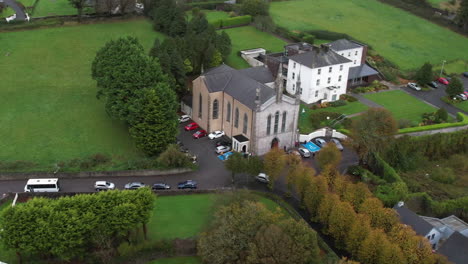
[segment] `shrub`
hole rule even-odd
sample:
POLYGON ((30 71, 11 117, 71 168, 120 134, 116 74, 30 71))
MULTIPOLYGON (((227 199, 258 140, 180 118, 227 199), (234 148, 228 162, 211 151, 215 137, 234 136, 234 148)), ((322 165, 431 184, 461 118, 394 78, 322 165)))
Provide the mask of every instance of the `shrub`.
POLYGON ((244 15, 246 16, 241 16, 229 18, 221 20, 221 27, 229 27, 243 25, 249 24, 252 20, 252 17, 249 15, 244 15))
POLYGON ((327 117, 329 117, 331 121, 332 120, 337 118, 342 115, 340 113, 330 112, 319 112, 317 113, 312 113, 309 118, 310 121, 313 128, 319 128, 321 127, 321 123, 327 120, 327 117))
POLYGON ((379 154, 375 153, 374 153, 369 161, 369 167, 373 173, 380 176, 384 180, 389 183, 398 182, 402 181, 400 177, 393 167, 392 167, 385 161, 381 158, 379 154))
POLYGON ((316 38, 321 39, 330 40, 332 41, 342 39, 352 39, 349 35, 342 33, 335 32, 324 30, 310 30, 312 31, 307 31, 307 33, 315 36, 316 38))
POLYGON ((310 34, 304 34, 303 38, 302 36, 302 41, 310 44, 314 44, 315 38, 315 36, 310 34))
POLYGON ((171 168, 178 168, 188 166, 190 163, 189 157, 183 153, 179 151, 176 145, 169 145, 169 147, 158 157, 158 161, 165 166, 171 168))
POLYGON ((398 126, 400 129, 403 128, 411 127, 412 125, 412 121, 407 119, 401 119, 399 120, 398 121, 398 126))
POLYGON ((342 100, 338 100, 336 101, 330 102, 329 105, 333 107, 337 107, 346 105, 347 103, 346 101, 342 100))
POLYGON ((340 94, 340 100, 344 100, 350 102, 354 102, 358 101, 358 99, 350 95, 346 94, 342 94, 341 96, 340 94))
POLYGON ((456 177, 452 168, 444 167, 437 167, 437 168, 433 170, 430 174, 430 178, 435 181, 442 183, 448 184, 452 184, 456 179, 456 177))

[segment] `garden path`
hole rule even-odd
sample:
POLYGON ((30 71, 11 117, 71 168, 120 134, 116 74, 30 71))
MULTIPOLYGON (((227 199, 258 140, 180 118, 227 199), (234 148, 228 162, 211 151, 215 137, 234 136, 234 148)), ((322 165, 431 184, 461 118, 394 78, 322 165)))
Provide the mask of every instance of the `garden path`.
POLYGON ((4 3, 8 6, 12 8, 16 13, 16 20, 18 20, 22 21, 26 20, 26 15, 23 9, 20 5, 19 3, 14 0, 4 0, 4 3))
POLYGON ((353 96, 359 100, 362 103, 370 107, 382 108, 384 107, 364 97, 360 94, 353 93, 352 96, 353 96))

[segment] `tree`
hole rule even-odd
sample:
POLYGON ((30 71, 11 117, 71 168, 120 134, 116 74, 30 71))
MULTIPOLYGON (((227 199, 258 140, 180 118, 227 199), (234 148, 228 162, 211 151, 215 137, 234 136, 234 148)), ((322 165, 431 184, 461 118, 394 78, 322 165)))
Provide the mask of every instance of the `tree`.
POLYGON ((190 160, 188 156, 180 151, 179 150, 176 145, 172 144, 168 146, 166 150, 159 155, 158 160, 161 163, 168 167, 173 168, 178 168, 186 166, 190 164, 190 160))
POLYGON ((85 0, 68 0, 68 1, 71 5, 77 9, 78 13, 78 20, 79 24, 81 22, 83 9, 84 8, 87 1, 85 0))
POLYGON ((345 240, 347 237, 350 229, 353 224, 356 220, 356 214, 354 210, 350 204, 346 202, 339 201, 331 210, 328 225, 329 226, 328 231, 334 238, 338 247, 345 248, 345 240))
POLYGON ((221 53, 217 50, 215 50, 211 59, 209 66, 212 68, 219 66, 222 63, 223 59, 221 53))
POLYGON ((399 222, 397 217, 395 211, 389 208, 384 208, 382 202, 378 199, 374 197, 368 197, 362 204, 359 209, 359 213, 366 214, 370 219, 372 228, 379 228, 387 232, 389 232, 393 227, 395 225, 399 222))
POLYGON ((232 183, 234 183, 235 179, 235 174, 241 173, 245 172, 245 160, 239 152, 234 152, 225 162, 225 168, 231 172, 232 183))
POLYGON ((442 107, 443 108, 438 109, 435 114, 436 122, 440 123, 445 122, 447 122, 448 118, 448 113, 446 109, 442 107))
POLYGON ((360 214, 356 214, 356 218, 354 222, 350 225, 349 232, 345 238, 346 250, 355 258, 357 258, 363 241, 367 238, 372 229, 370 225, 370 221, 367 215, 360 214))
POLYGON ((152 88, 146 88, 142 89, 136 93, 136 98, 132 101, 128 120, 130 124, 129 133, 135 140, 137 147, 149 155, 156 155, 164 151, 170 143, 175 142, 175 138, 178 131, 178 124, 176 111, 178 106, 175 93, 171 89, 167 83, 162 82, 157 84, 152 88))
POLYGON ((266 32, 274 32, 276 28, 276 26, 271 17, 266 15, 261 15, 263 16, 256 16, 254 19, 253 23, 256 28, 261 31, 266 32))
POLYGON ((263 162, 261 158, 257 156, 250 156, 247 161, 246 172, 251 175, 255 176, 264 171, 264 169, 263 162))
POLYGON ((459 94, 463 93, 463 85, 459 78, 457 77, 453 77, 446 89, 446 93, 451 97, 453 97, 459 94))
POLYGON ((243 0, 241 4, 240 10, 243 15, 251 15, 252 17, 259 16, 268 16, 269 11, 268 13, 269 6, 268 2, 264 0, 243 0))
POLYGON ((418 84, 419 84, 422 86, 423 86, 430 82, 434 79, 433 73, 432 66, 430 63, 426 62, 416 73, 415 78, 418 84))
POLYGON ((318 176, 313 178, 311 182, 308 182, 304 191, 303 197, 303 201, 305 206, 310 214, 312 219, 317 220, 319 212, 319 208, 322 204, 322 200, 325 199, 325 195, 327 195, 328 191, 328 185, 326 179, 322 176, 318 176))
POLYGON ((338 149, 334 143, 329 143, 323 148, 319 151, 316 158, 318 163, 319 167, 323 169, 325 166, 329 166, 332 168, 336 169, 339 164, 341 160, 341 153, 338 149))
POLYGON ((332 193, 326 193, 321 200, 317 211, 317 219, 324 227, 324 232, 325 234, 329 234, 329 232, 330 216, 333 209, 339 201, 339 197, 336 194, 332 193))
POLYGON ((229 35, 225 32, 227 31, 222 31, 221 34, 217 34, 216 41, 216 46, 220 53, 221 53, 223 60, 225 60, 231 52, 231 41, 229 35))
POLYGON ((273 189, 274 184, 277 179, 281 173, 286 163, 286 159, 285 155, 283 151, 276 147, 270 150, 264 157, 264 166, 266 174, 269 176, 269 180, 268 187, 271 189, 273 189))
POLYGON ((397 131, 397 124, 391 113, 387 110, 382 108, 371 108, 363 114, 360 119, 354 121, 352 125, 351 132, 353 141, 353 145, 360 158, 360 162, 367 162, 371 153, 378 153, 382 151, 394 140, 393 136, 397 131))
POLYGON ((457 23, 462 27, 465 32, 468 32, 468 0, 462 0, 461 3, 460 7, 459 7, 456 19, 457 23))

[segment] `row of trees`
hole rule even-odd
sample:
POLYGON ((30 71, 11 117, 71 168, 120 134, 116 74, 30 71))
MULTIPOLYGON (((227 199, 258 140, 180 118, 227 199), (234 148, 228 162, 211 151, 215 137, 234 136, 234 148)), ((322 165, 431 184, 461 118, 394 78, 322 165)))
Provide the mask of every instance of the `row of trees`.
POLYGON ((99 50, 92 64, 92 77, 97 83, 98 90, 97 99, 106 99, 105 108, 110 117, 126 122, 129 126, 130 135, 135 139, 137 147, 149 155, 155 155, 165 150, 168 144, 174 142, 177 131, 177 99, 169 77, 163 71, 157 60, 145 54, 144 49, 135 37, 127 37, 107 42, 105 46, 99 50))
MULTIPOLYGON (((434 74, 433 67, 430 63, 426 62, 415 74, 415 79, 419 85, 424 86, 426 85, 435 79, 436 75, 434 74)), ((448 96, 452 97, 457 95, 461 93, 463 93, 463 85, 461 81, 458 77, 453 77, 450 82, 446 89, 446 92, 448 96)))
POLYGON ((5 208, 0 218, 1 241, 6 248, 16 251, 20 264, 22 255, 41 257, 43 259, 59 259, 65 261, 82 260, 93 253, 105 262, 115 255, 117 246, 124 240, 129 241, 130 231, 136 230, 142 226, 146 236, 146 225, 150 216, 155 196, 148 187, 133 191, 110 191, 90 195, 86 194, 67 197, 62 197, 57 199, 35 198, 25 203, 20 203, 13 207, 5 208))
POLYGON ((201 234, 198 243, 198 253, 204 262, 212 264, 237 263, 268 264, 285 264, 289 263, 306 264, 321 263, 316 232, 309 227, 304 221, 297 221, 278 212, 272 212, 260 203, 251 201, 234 202, 234 203, 221 207, 216 213, 210 230, 201 234))

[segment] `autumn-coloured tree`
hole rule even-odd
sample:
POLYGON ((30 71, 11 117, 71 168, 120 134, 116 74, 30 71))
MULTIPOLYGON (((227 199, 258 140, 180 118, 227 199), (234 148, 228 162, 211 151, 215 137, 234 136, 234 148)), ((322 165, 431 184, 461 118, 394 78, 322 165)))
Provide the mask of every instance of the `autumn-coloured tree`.
POLYGON ((325 166, 320 173, 327 181, 327 183, 331 189, 333 188, 335 179, 336 178, 341 175, 340 174, 337 169, 331 166, 325 166))
POLYGON ((434 258, 430 257, 433 255, 431 246, 426 238, 416 235, 415 231, 411 227, 401 224, 395 224, 391 230, 388 234, 388 238, 393 244, 398 245, 401 249, 403 253, 406 258, 408 264, 414 264, 419 263, 426 264, 435 263, 434 258))
POLYGON ((338 263, 339 264, 360 264, 360 263, 356 261, 350 260, 344 257, 342 257, 338 263))
POLYGON ((385 232, 389 232, 399 221, 396 214, 393 210, 388 208, 384 208, 382 202, 378 199, 374 197, 369 197, 362 203, 359 209, 359 212, 365 214, 369 216, 371 221, 371 226, 374 228, 382 228, 385 232))
POLYGON ((313 178, 311 182, 307 185, 304 191, 303 198, 303 203, 307 209, 307 210, 315 221, 318 213, 318 209, 324 197, 328 192, 328 186, 326 180, 323 176, 318 176, 313 178))
POLYGON ((276 148, 273 148, 265 155, 264 160, 264 168, 266 173, 269 177, 269 181, 268 186, 271 189, 273 189, 274 184, 276 180, 277 180, 285 166, 286 162, 286 158, 284 152, 278 148, 274 147, 276 148))
POLYGON ((387 110, 383 108, 371 108, 360 116, 361 117, 353 122, 351 130, 351 134, 353 145, 359 156, 361 162, 367 162, 369 158, 370 153, 378 153, 385 149, 394 139, 393 137, 398 128, 397 124, 391 113, 387 110))
POLYGON ((343 202, 339 201, 336 205, 332 207, 330 214, 328 225, 328 232, 332 235, 336 242, 337 246, 341 248, 345 248, 345 240, 351 227, 356 220, 356 214, 349 202, 343 202))
POLYGON ((312 178, 315 174, 315 170, 312 168, 303 164, 304 163, 300 163, 294 168, 289 170, 288 173, 286 180, 287 180, 288 188, 293 187, 302 202, 303 201, 305 192, 308 185, 312 180, 312 178))
POLYGON ((319 151, 316 157, 319 167, 323 169, 326 166, 336 169, 340 162, 342 157, 341 158, 341 153, 338 149, 334 143, 329 143, 319 151))
POLYGON ((329 234, 329 229, 331 221, 330 220, 330 216, 332 211, 334 207, 336 207, 339 202, 339 197, 335 194, 330 192, 325 194, 323 198, 321 199, 317 212, 317 220, 324 226, 323 231, 325 234, 329 234))
POLYGON ((349 184, 347 185, 343 195, 342 198, 343 201, 347 201, 351 203, 356 211, 359 211, 359 209, 364 200, 371 196, 372 195, 367 186, 365 183, 360 182, 356 184, 349 184))
POLYGON ((352 224, 350 228, 347 236, 345 239, 346 249, 354 258, 358 258, 358 253, 362 245, 362 243, 368 236, 372 229, 370 225, 370 220, 368 216, 363 214, 356 214, 356 219, 352 224))

